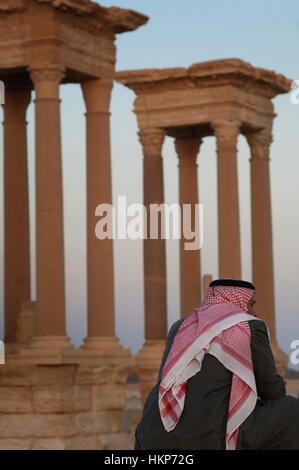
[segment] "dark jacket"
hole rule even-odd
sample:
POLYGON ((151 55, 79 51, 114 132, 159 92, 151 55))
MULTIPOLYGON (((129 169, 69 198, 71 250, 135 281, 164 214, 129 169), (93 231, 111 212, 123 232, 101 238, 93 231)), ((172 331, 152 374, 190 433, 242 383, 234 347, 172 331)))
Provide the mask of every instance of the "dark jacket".
MULTIPOLYGON (((179 421, 173 431, 166 432, 161 421, 158 404, 158 393, 163 367, 177 331, 184 318, 174 323, 169 331, 158 377, 157 383, 148 395, 144 408, 142 417, 136 429, 135 436, 135 449, 224 449, 228 409, 232 377, 232 373, 227 369, 213 356, 207 353, 204 357, 201 370, 188 380, 184 408, 179 421)), ((273 355, 268 338, 266 324, 261 320, 251 320, 249 324, 251 332, 251 346, 253 366, 255 375, 258 396, 262 399, 269 400, 278 400, 286 394, 283 378, 277 372, 273 355)))

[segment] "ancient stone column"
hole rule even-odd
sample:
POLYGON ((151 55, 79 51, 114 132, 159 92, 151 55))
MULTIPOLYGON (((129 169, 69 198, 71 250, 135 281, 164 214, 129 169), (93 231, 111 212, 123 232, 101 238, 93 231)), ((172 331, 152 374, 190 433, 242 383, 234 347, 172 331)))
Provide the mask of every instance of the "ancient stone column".
POLYGON ((161 233, 158 234, 158 239, 150 239, 150 204, 164 204, 163 163, 161 153, 165 135, 164 131, 157 129, 147 129, 139 131, 139 136, 143 149, 143 180, 144 204, 147 211, 147 237, 144 241, 144 281, 145 303, 145 340, 160 340, 165 338, 167 333, 166 281, 166 263, 165 240, 161 238, 161 233))
POLYGON ((147 212, 147 239, 144 239, 144 279, 145 309, 145 342, 142 348, 134 358, 134 367, 139 377, 142 401, 144 402, 148 393, 156 381, 160 363, 165 345, 165 339, 167 335, 167 301, 166 278, 166 262, 165 241, 161 236, 160 230, 157 239, 150 239, 150 204, 164 204, 163 163, 161 153, 163 143, 165 135, 164 131, 155 128, 153 129, 143 129, 139 132, 139 136, 143 149, 143 172, 144 202, 147 212))
POLYGON ((32 346, 45 348, 52 347, 60 348, 70 346, 69 339, 66 335, 65 322, 65 297, 64 264, 63 215, 61 145, 59 84, 64 75, 64 69, 56 65, 33 65, 29 69, 36 95, 35 102, 36 173, 36 264, 37 296, 37 336, 33 341, 32 346))
POLYGON ((95 214, 96 209, 99 204, 112 204, 111 162, 110 147, 110 115, 109 111, 111 91, 113 84, 112 80, 97 79, 83 82, 81 86, 86 106, 86 135, 87 153, 86 157, 87 165, 87 284, 88 306, 88 333, 84 347, 97 347, 106 337, 106 341, 113 339, 115 335, 114 298, 113 246, 113 238, 97 239, 95 229, 98 219, 95 214))
POLYGON ((262 318, 267 322, 272 339, 275 340, 275 320, 274 287, 273 253, 272 234, 272 225, 269 162, 269 150, 272 139, 271 131, 264 130, 245 134, 250 147, 251 155, 250 161, 251 173, 251 206, 252 228, 252 261, 253 281, 257 289, 256 296, 257 310, 261 312, 262 318))
POLYGON ((214 121, 211 123, 217 140, 217 156, 218 198, 218 222, 219 244, 219 277, 230 277, 241 278, 241 262, 240 239, 239 205, 238 184, 237 159, 237 140, 240 130, 240 121, 233 121, 224 120, 220 121, 214 121))
POLYGON ((246 136, 251 152, 250 164, 251 168, 251 206, 252 228, 252 264, 253 282, 256 288, 256 307, 258 314, 267 324, 269 329, 272 346, 277 364, 281 372, 285 371, 288 362, 287 355, 277 346, 275 319, 274 275, 273 256, 272 229, 272 217, 271 204, 269 152, 272 139, 271 129, 265 129, 260 131, 247 133, 246 136))
POLYGON ((5 339, 6 347, 16 341, 17 319, 21 309, 22 301, 30 301, 30 258, 29 225, 28 188, 26 118, 26 110, 30 102, 31 92, 27 90, 8 89, 5 94, 4 117, 4 231, 4 298, 5 324, 5 339))
MULTIPOLYGON (((198 199, 197 165, 196 161, 197 155, 199 151, 201 140, 194 138, 187 139, 181 138, 177 138, 175 142, 175 147, 178 155, 179 163, 179 197, 181 209, 181 217, 183 214, 183 204, 191 204, 191 228, 193 232, 195 228, 195 220, 194 216, 195 208, 195 204, 198 204, 198 199)), ((200 254, 200 250, 185 250, 184 243, 188 240, 184 239, 183 229, 181 230, 180 249, 180 284, 181 306, 181 317, 191 314, 195 308, 200 306, 201 300, 201 279, 200 254)), ((183 216, 180 221, 183 222, 183 216)))

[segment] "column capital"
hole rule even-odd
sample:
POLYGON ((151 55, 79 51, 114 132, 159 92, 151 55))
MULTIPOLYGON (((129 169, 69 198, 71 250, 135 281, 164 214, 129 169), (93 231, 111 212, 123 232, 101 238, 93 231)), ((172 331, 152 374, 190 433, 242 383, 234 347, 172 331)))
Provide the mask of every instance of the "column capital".
POLYGON ((175 147, 180 163, 186 162, 186 158, 188 161, 193 160, 195 164, 196 162, 196 158, 200 148, 200 146, 202 143, 202 139, 200 138, 176 138, 175 141, 175 147))
POLYGON ((265 129, 260 130, 246 133, 245 136, 250 147, 251 151, 251 156, 250 161, 256 158, 260 158, 270 160, 269 156, 270 146, 273 139, 271 129, 265 129))
POLYGON ((28 69, 31 78, 35 84, 41 81, 54 81, 60 83, 65 74, 65 67, 60 65, 52 64, 35 64, 29 66, 28 69))
POLYGON ((111 93, 113 86, 113 79, 102 79, 95 79, 83 81, 81 85, 83 96, 85 103, 87 112, 96 112, 109 113, 110 101, 111 97, 111 93))
POLYGON ((61 81, 65 75, 65 67, 61 65, 57 64, 49 64, 33 64, 28 67, 29 74, 34 84, 37 99, 44 98, 58 98, 59 90, 59 85, 61 81))
POLYGON ((157 128, 149 128, 147 129, 141 129, 138 133, 139 139, 142 145, 144 155, 151 156, 161 156, 162 147, 163 145, 166 132, 165 130, 157 128))
POLYGON ((233 139, 237 138, 240 132, 241 121, 239 120, 227 120, 221 119, 223 120, 216 120, 211 122, 211 127, 213 128, 215 136, 217 137, 217 139, 223 142, 229 142, 233 139))

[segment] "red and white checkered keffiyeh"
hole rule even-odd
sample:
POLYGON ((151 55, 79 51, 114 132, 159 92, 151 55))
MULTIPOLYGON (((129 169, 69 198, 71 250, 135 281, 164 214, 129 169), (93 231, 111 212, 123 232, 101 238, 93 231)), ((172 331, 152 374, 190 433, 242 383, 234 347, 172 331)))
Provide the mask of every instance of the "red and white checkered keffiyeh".
POLYGON ((248 288, 232 286, 214 286, 209 288, 200 308, 196 308, 193 314, 187 317, 181 324, 175 337, 163 369, 159 390, 159 404, 160 414, 165 430, 169 432, 174 429, 179 420, 184 407, 187 380, 198 372, 201 368, 203 357, 206 352, 213 355, 228 369, 233 373, 228 413, 226 436, 226 450, 235 450, 237 445, 238 429, 252 411, 257 401, 256 385, 253 369, 250 344, 251 336, 248 321, 257 318, 248 314, 247 304, 254 294, 254 290, 248 288))

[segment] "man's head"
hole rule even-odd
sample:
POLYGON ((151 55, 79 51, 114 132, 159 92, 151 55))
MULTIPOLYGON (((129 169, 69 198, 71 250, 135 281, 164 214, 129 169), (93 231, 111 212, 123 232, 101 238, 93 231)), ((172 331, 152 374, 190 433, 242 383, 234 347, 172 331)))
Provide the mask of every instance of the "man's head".
POLYGON ((237 306, 246 312, 252 315, 257 316, 254 308, 255 300, 254 298, 255 294, 255 287, 251 282, 230 278, 225 278, 212 281, 209 285, 209 289, 208 290, 205 298, 202 304, 227 303, 231 303, 237 306))

